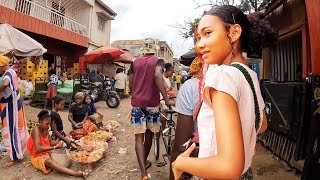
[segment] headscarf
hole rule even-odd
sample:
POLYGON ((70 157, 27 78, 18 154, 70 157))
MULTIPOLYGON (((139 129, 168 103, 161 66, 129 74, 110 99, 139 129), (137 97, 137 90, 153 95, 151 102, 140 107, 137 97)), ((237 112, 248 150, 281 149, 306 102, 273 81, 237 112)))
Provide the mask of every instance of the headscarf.
POLYGON ((74 95, 76 96, 74 97, 79 96, 83 98, 84 98, 84 93, 82 92, 78 92, 74 95))
POLYGON ((189 75, 193 75, 200 72, 202 65, 202 64, 199 58, 197 56, 192 62, 189 69, 189 75))
POLYGON ((7 66, 9 65, 10 59, 8 57, 1 55, 0 56, 0 67, 7 66))
POLYGON ((94 114, 95 112, 96 114, 96 109, 94 105, 94 100, 90 94, 86 94, 84 97, 83 104, 85 104, 88 108, 88 116, 90 116, 94 114), (91 101, 89 105, 85 102, 86 97, 90 97, 91 101))

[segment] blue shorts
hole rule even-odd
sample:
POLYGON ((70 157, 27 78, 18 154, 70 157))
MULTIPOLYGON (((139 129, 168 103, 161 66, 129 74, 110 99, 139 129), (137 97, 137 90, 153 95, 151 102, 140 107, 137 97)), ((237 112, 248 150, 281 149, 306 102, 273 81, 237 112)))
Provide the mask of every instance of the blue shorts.
POLYGON ((155 106, 157 107, 149 107, 143 108, 133 107, 131 111, 131 122, 134 134, 138 134, 145 133, 147 129, 148 129, 153 132, 156 133, 160 131, 161 122, 160 121, 161 118, 160 117, 159 106, 155 106))

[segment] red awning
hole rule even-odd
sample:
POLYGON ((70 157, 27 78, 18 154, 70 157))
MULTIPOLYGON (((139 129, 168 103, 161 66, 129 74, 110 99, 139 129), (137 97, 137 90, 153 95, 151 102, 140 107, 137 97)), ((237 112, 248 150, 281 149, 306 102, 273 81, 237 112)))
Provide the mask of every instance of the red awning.
POLYGON ((132 63, 134 58, 136 58, 128 51, 123 51, 125 52, 118 57, 113 60, 113 62, 119 62, 128 64, 132 63))
POLYGON ((92 51, 88 52, 85 54, 84 55, 85 60, 87 64, 105 64, 109 62, 111 62, 116 58, 123 54, 125 52, 117 48, 107 47, 102 47, 97 49, 96 49, 92 51))

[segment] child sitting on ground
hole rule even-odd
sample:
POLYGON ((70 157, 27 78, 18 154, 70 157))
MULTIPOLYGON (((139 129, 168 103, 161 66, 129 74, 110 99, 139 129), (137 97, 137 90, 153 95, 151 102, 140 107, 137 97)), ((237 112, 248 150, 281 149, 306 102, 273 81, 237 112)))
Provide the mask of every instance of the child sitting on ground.
POLYGON ((97 112, 95 107, 94 105, 94 101, 90 94, 86 94, 84 99, 83 104, 87 105, 88 109, 88 116, 90 116, 96 113, 97 112))
POLYGON ((88 118, 88 108, 84 103, 83 105, 84 94, 81 92, 77 92, 75 95, 75 104, 71 105, 69 112, 69 116, 68 117, 69 120, 72 124, 73 129, 77 129, 82 128, 82 125, 84 121, 88 118))
POLYGON ((42 110, 38 115, 39 121, 39 125, 31 130, 31 135, 28 140, 27 145, 27 151, 30 153, 32 165, 37 169, 41 170, 45 174, 49 174, 53 170, 66 174, 79 177, 84 177, 88 175, 88 172, 83 172, 79 171, 77 172, 62 166, 55 161, 51 157, 51 150, 62 148, 64 142, 53 141, 49 135, 49 127, 51 123, 51 118, 49 112, 46 110, 42 110))
POLYGON ((82 92, 78 92, 75 96, 75 104, 70 107, 69 116, 69 120, 72 124, 74 130, 69 133, 74 139, 79 139, 83 137, 90 132, 93 132, 99 129, 98 128, 95 124, 91 122, 89 117, 88 116, 88 109, 87 105, 83 104, 84 95, 82 92))
POLYGON ((65 101, 63 97, 59 95, 58 95, 53 98, 54 102, 54 107, 53 107, 50 115, 51 117, 51 129, 53 133, 51 137, 52 137, 53 140, 62 140, 68 144, 72 143, 71 139, 67 138, 65 133, 63 129, 63 123, 61 118, 58 112, 59 111, 63 109, 65 104, 65 101))
POLYGON ((91 122, 95 124, 99 127, 103 126, 102 125, 102 121, 103 117, 99 112, 98 113, 94 105, 94 101, 90 94, 86 94, 84 100, 83 104, 87 105, 88 109, 88 114, 89 118, 91 121, 91 122))

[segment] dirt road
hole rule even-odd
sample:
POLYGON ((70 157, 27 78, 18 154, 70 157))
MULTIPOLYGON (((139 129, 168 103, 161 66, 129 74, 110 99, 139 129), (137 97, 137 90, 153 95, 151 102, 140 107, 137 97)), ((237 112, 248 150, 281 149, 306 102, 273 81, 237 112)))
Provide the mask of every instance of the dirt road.
MULTIPOLYGON (((104 114, 105 120, 113 119, 118 121, 121 125, 119 132, 116 134, 117 140, 117 145, 109 147, 107 157, 95 165, 92 174, 86 179, 93 180, 101 179, 106 180, 140 180, 140 173, 134 148, 134 137, 130 129, 130 125, 126 117, 130 108, 130 99, 126 99, 121 102, 120 108, 114 109, 109 109, 104 102, 95 103, 98 111, 104 114), (126 148, 127 152, 123 155, 118 153, 120 148, 126 148), (118 118, 118 113, 121 116, 118 118)), ((258 145, 258 150, 254 158, 252 167, 254 174, 254 178, 260 180, 298 180, 299 178, 292 173, 285 170, 282 164, 275 159, 269 151, 265 150, 262 146, 258 145)), ((0 180, 38 180, 77 179, 72 177, 66 176, 55 172, 45 175, 41 172, 34 169, 30 163, 29 157, 27 154, 24 160, 18 164, 8 169, 2 168, 2 166, 8 159, 8 157, 3 157, 0 161, 1 169, 0 167, 0 180)), ((154 163, 148 171, 151 175, 151 179, 160 180, 168 179, 169 167, 156 167, 154 163)), ((38 108, 33 108, 29 106, 27 101, 25 101, 24 106, 27 119, 36 119, 38 113, 42 109, 38 108)), ((67 109, 60 113, 64 123, 65 132, 71 131, 71 126, 67 119, 68 110, 67 109)), ((75 164, 70 167, 73 169, 82 170, 88 168, 75 164)), ((154 162, 152 153, 150 153, 149 159, 154 162)))

